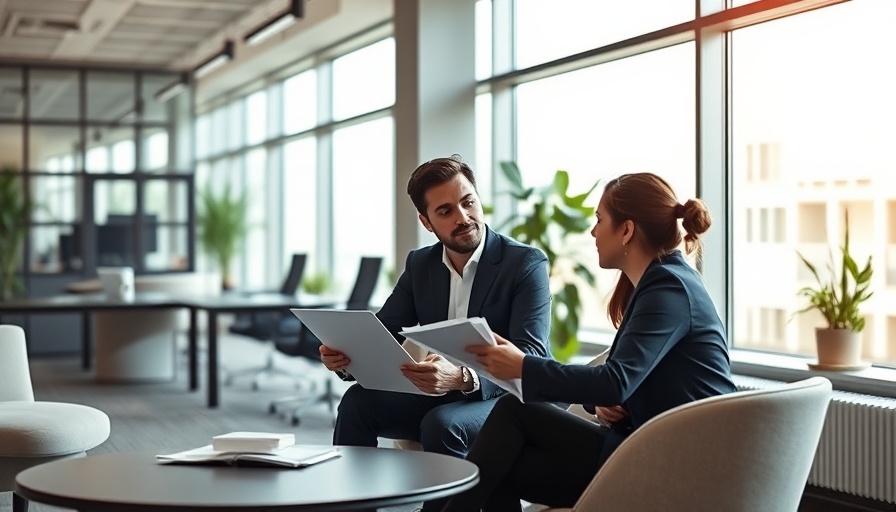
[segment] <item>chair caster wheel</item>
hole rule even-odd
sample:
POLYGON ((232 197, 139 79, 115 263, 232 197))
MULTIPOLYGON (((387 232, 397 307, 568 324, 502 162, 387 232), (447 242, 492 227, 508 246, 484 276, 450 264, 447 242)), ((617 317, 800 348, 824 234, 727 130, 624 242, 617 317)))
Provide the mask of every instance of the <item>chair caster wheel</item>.
POLYGON ((291 422, 292 426, 299 426, 300 422, 300 419, 296 417, 292 417, 294 418, 291 418, 291 422))
POLYGON ((272 404, 270 404, 268 410, 269 414, 276 414, 277 410, 276 405, 272 404))

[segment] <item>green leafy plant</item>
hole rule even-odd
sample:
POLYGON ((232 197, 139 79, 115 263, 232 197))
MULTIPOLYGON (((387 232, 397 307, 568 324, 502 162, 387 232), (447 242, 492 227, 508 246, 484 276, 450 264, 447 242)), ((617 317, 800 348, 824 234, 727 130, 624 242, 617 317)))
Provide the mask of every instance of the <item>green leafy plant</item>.
POLYGON ((222 284, 223 289, 233 288, 230 272, 230 263, 239 250, 248 228, 247 221, 248 200, 246 194, 238 194, 233 192, 228 183, 220 196, 213 194, 211 187, 199 192, 200 208, 197 214, 197 219, 199 231, 199 239, 204 251, 215 259, 221 272, 222 284))
POLYGON ((823 279, 816 267, 801 254, 797 253, 802 261, 815 277, 816 286, 805 286, 797 293, 808 300, 808 305, 797 313, 815 310, 821 313, 830 329, 849 329, 855 332, 862 332, 866 321, 860 314, 859 306, 873 295, 869 290, 869 286, 872 274, 871 255, 861 270, 850 252, 849 237, 848 212, 846 212, 844 242, 840 249, 840 268, 834 268, 834 258, 831 252, 827 265, 828 275, 823 279))
POLYGON ((23 244, 28 232, 28 222, 32 209, 32 205, 28 197, 24 194, 21 184, 21 177, 19 173, 13 166, 5 165, 0 168, 0 300, 11 298, 15 293, 24 291, 24 287, 16 271, 22 252, 23 244))
POLYGON ((582 283, 594 286, 595 276, 580 259, 582 255, 570 249, 566 241, 568 236, 587 232, 592 226, 593 207, 584 204, 598 183, 584 193, 569 195, 569 174, 564 170, 556 170, 552 183, 542 187, 525 187, 517 163, 510 161, 500 162, 500 167, 510 186, 509 193, 523 205, 529 207, 527 211, 515 214, 497 229, 501 230, 510 225, 510 234, 513 238, 541 249, 546 255, 550 264, 552 293, 551 326, 551 348, 555 358, 564 362, 578 351, 578 333, 581 310, 579 287, 582 283))
POLYGON ((325 273, 317 273, 309 276, 303 277, 301 285, 303 290, 307 293, 319 295, 327 291, 330 286, 330 281, 329 276, 325 273))

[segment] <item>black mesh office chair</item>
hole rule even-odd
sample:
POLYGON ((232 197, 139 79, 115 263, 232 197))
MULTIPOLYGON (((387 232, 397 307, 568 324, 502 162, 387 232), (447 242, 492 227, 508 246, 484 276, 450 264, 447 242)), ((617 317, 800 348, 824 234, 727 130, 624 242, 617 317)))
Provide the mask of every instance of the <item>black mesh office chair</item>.
MULTIPOLYGON (((299 406, 294 406, 288 414, 292 425, 297 426, 300 422, 300 416, 305 410, 317 404, 326 403, 334 424, 336 413, 335 406, 341 396, 333 391, 333 373, 325 370, 324 389, 318 394, 314 396, 290 396, 272 401, 269 407, 269 412, 273 414, 278 412, 282 407, 291 403, 301 402, 299 406)), ((380 275, 382 264, 382 257, 362 257, 355 283, 344 309, 353 310, 370 310, 370 302, 380 275)), ((297 335, 285 338, 276 343, 276 348, 283 353, 292 356, 305 358, 320 366, 320 359, 319 348, 322 342, 296 319, 299 325, 297 335)))
MULTIPOLYGON (((288 312, 267 312, 238 314, 234 322, 229 328, 229 332, 250 337, 269 344, 270 348, 265 365, 259 368, 243 369, 235 372, 226 370, 225 385, 231 384, 234 378, 245 375, 254 375, 251 388, 258 389, 261 380, 265 377, 276 374, 293 377, 290 373, 274 366, 274 342, 282 336, 289 334, 288 327, 289 318, 294 318, 292 314, 288 312)), ((278 293, 286 295, 295 295, 297 291, 303 275, 307 259, 307 255, 303 253, 294 253, 292 257, 288 272, 279 290, 252 292, 241 292, 246 294, 261 293, 278 293)))

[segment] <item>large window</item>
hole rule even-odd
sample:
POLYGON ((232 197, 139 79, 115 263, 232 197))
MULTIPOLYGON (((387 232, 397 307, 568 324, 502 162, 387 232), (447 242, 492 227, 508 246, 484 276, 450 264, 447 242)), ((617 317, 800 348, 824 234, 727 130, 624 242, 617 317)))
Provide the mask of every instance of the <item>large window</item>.
MULTIPOLYGON (((0 109, 0 163, 20 173, 35 206, 29 221, 29 242, 24 249, 24 264, 21 269, 28 291, 42 289, 38 282, 46 274, 70 274, 62 279, 94 278, 96 265, 131 265, 138 273, 190 268, 187 227, 192 220, 187 216, 172 217, 164 227, 156 222, 157 215, 147 211, 151 206, 146 178, 151 171, 160 182, 175 181, 189 188, 189 169, 174 169, 168 161, 190 161, 177 128, 188 124, 190 93, 161 102, 156 98, 158 91, 182 79, 180 74, 131 70, 110 71, 68 67, 64 69, 8 65, 0 68, 0 87, 6 96, 0 109), (165 245, 157 244, 159 230, 167 230, 165 245), (140 243, 134 232, 143 232, 148 236, 140 243), (177 179, 161 175, 167 172, 181 174, 177 179)), ((188 212, 187 194, 179 195, 180 203, 167 205, 188 212)))
MULTIPOLYGON (((395 42, 388 37, 337 56, 322 58, 316 65, 292 75, 267 77, 255 90, 243 89, 232 97, 216 97, 206 106, 201 106, 196 126, 197 188, 229 181, 248 193, 250 226, 245 246, 233 264, 239 286, 270 287, 281 279, 292 253, 307 253, 306 275, 325 274, 331 284, 330 293, 348 293, 356 275, 361 255, 384 256, 387 266, 391 265, 394 245, 394 191, 393 122, 387 113, 379 112, 395 103, 395 42)), ((210 268, 210 261, 201 261, 200 269, 210 268)))
POLYGON ((807 355, 815 354, 813 330, 825 323, 817 313, 794 315, 805 305, 795 291, 814 282, 797 256, 799 251, 824 272, 829 253, 842 243, 848 211, 851 249, 860 262, 871 256, 875 266, 872 288, 876 294, 862 308, 867 323, 862 335, 864 358, 879 363, 896 364, 896 331, 892 330, 896 313, 892 275, 896 268, 896 180, 896 22, 896 4, 887 0, 858 0, 735 31, 732 35, 733 158, 734 200, 733 219, 734 346, 807 355))
MULTIPOLYGON (((688 43, 520 85, 517 90, 517 158, 527 186, 544 186, 550 184, 557 169, 564 169, 570 172, 570 191, 576 193, 587 191, 597 182, 626 172, 651 171, 667 178, 683 200, 695 196, 694 44, 688 43)), ((599 270, 592 237, 584 232, 579 238, 566 240, 562 252, 577 253, 579 260, 589 264, 597 277, 597 289, 583 295, 582 327, 588 329, 610 329, 605 303, 615 283, 618 271, 599 270)), ((595 207, 599 198, 600 185, 591 202, 595 207)))
POLYGON ((394 103, 395 93, 395 66, 394 62, 395 42, 393 38, 388 38, 334 60, 333 65, 333 119, 340 120, 390 106, 394 103))
POLYGON ((317 218, 317 181, 315 172, 317 167, 316 148, 316 139, 310 137, 292 141, 283 147, 283 157, 284 161, 282 195, 283 213, 282 238, 283 248, 282 257, 284 262, 289 261, 293 253, 303 253, 307 255, 306 268, 307 275, 312 275, 320 271, 316 256, 318 229, 318 223, 311 221, 317 218))
POLYGON ((591 0, 525 0, 515 2, 517 44, 516 49, 516 68, 524 68, 606 45, 693 19, 694 13, 694 0, 633 0, 610 2, 602 2, 591 0))
POLYGON ((335 268, 341 270, 336 288, 348 294, 352 285, 362 256, 383 256, 386 271, 393 265, 395 197, 393 150, 393 123, 391 117, 341 129, 334 133, 333 150, 333 239, 335 268))

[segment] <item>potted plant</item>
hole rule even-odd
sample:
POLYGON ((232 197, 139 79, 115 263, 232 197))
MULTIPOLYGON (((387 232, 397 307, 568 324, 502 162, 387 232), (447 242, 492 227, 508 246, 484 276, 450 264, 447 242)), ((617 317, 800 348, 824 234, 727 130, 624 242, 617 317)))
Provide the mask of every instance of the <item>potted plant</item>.
POLYGON ((814 286, 806 286, 799 290, 798 294, 808 300, 808 305, 798 313, 816 310, 822 315, 827 323, 826 327, 816 328, 816 338, 818 362, 816 368, 826 370, 844 370, 860 368, 866 366, 861 361, 861 333, 866 322, 860 311, 860 305, 871 297, 873 293, 868 290, 872 274, 871 256, 861 270, 850 252, 849 237, 848 212, 845 212, 845 222, 844 241, 840 249, 839 267, 835 268, 833 254, 829 258, 826 276, 822 276, 816 267, 801 254, 797 253, 817 282, 814 286))
POLYGON ((551 347, 554 357, 561 361, 565 361, 578 352, 578 329, 582 305, 580 300, 579 285, 584 282, 591 286, 595 285, 595 277, 575 251, 567 251, 566 237, 586 232, 591 228, 594 208, 584 204, 598 183, 584 193, 573 195, 568 194, 569 176, 566 170, 556 170, 552 183, 542 187, 524 187, 520 170, 515 162, 505 161, 500 163, 500 167, 510 186, 510 194, 519 201, 530 206, 528 213, 519 213, 500 226, 499 230, 511 223, 510 235, 520 241, 538 247, 546 254, 550 265, 552 294, 551 311, 551 347))
POLYGON ((28 232, 28 222, 32 208, 30 201, 23 192, 20 181, 21 177, 18 171, 11 165, 5 165, 0 168, 0 300, 10 299, 15 293, 24 291, 24 286, 16 272, 25 238, 28 232))
POLYGON ((322 294, 328 290, 330 285, 329 275, 323 272, 318 272, 303 278, 302 281, 301 286, 304 292, 311 294, 318 295, 322 294))
POLYGON ((239 250, 243 239, 247 231, 247 219, 248 202, 246 194, 234 194, 228 182, 220 196, 214 194, 210 187, 199 193, 200 210, 196 213, 199 231, 199 239, 204 251, 215 259, 221 272, 222 289, 226 290, 234 288, 230 272, 230 265, 233 258, 239 250))

